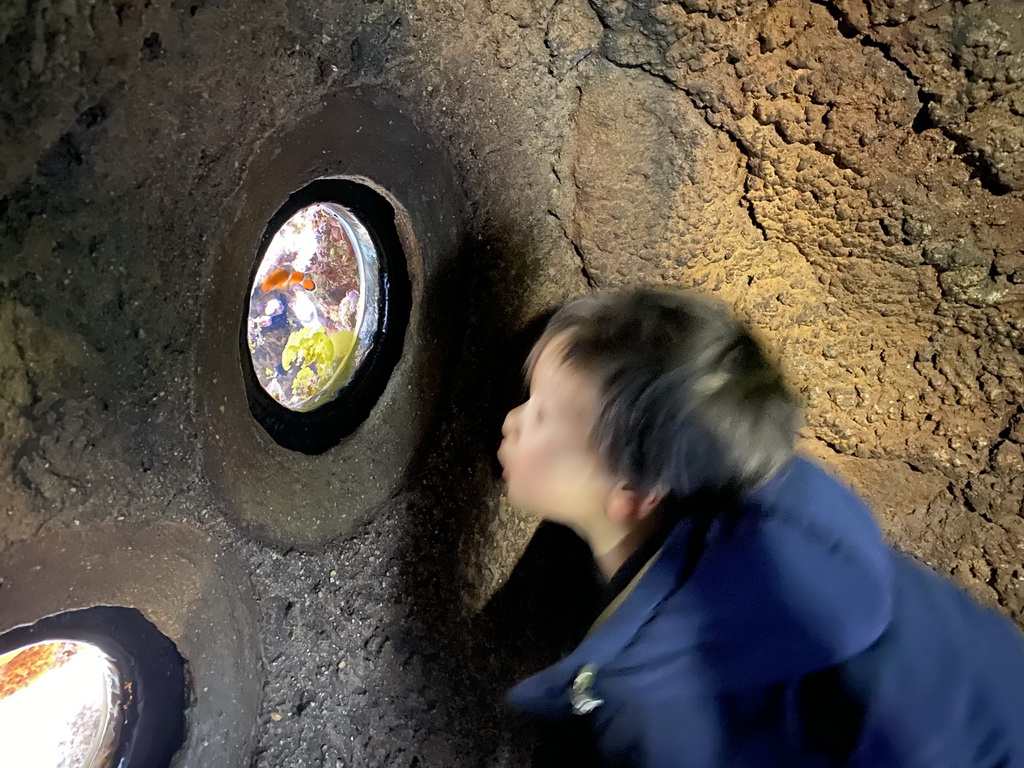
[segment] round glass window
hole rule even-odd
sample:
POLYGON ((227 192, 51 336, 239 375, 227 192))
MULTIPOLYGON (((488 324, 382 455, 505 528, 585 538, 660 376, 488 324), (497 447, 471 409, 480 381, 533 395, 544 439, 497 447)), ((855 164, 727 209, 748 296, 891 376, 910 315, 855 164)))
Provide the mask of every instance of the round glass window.
POLYGON ((21 647, 0 656, 0 750, 3 754, 3 764, 28 768, 96 768, 108 766, 119 745, 122 696, 122 681, 114 660, 97 647, 89 643, 66 640, 46 640, 21 647))
POLYGON ((333 399, 351 378, 374 344, 380 321, 380 259, 366 226, 347 208, 337 203, 319 202, 302 208, 288 218, 273 236, 258 267, 250 293, 247 326, 247 342, 255 374, 262 388, 279 404, 293 411, 308 412, 333 399))

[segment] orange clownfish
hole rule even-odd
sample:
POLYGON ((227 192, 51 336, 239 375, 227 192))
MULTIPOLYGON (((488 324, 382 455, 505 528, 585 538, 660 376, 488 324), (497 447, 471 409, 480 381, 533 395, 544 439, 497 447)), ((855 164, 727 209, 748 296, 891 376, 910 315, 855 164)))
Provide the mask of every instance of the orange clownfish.
POLYGON ((315 290, 315 284, 308 276, 289 267, 290 268, 279 268, 272 271, 264 280, 261 285, 261 288, 264 293, 279 289, 284 289, 292 285, 299 285, 309 291, 315 290))

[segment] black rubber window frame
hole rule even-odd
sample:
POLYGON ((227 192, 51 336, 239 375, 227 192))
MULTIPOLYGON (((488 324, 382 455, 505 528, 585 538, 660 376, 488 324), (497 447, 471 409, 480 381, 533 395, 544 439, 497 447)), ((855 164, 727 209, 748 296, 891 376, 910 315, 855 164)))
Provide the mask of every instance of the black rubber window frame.
POLYGON ((58 614, 0 634, 0 655, 39 642, 66 640, 93 644, 112 658, 121 676, 122 696, 119 744, 111 764, 123 768, 168 768, 174 755, 182 746, 186 732, 186 715, 191 695, 186 661, 180 655, 174 643, 136 609, 116 606, 97 606, 58 614))
POLYGON ((320 179, 295 192, 270 220, 263 234, 246 285, 246 299, 239 325, 239 353, 247 400, 252 416, 272 439, 284 448, 311 455, 323 454, 357 429, 367 418, 382 394, 401 356, 411 309, 411 288, 405 255, 398 235, 393 206, 380 194, 367 185, 345 179, 320 179), (248 347, 247 334, 249 299, 256 274, 273 237, 285 222, 301 209, 317 203, 335 203, 348 209, 365 227, 378 254, 378 324, 371 347, 348 383, 339 391, 334 399, 307 412, 293 411, 283 406, 264 390, 257 377, 248 347))

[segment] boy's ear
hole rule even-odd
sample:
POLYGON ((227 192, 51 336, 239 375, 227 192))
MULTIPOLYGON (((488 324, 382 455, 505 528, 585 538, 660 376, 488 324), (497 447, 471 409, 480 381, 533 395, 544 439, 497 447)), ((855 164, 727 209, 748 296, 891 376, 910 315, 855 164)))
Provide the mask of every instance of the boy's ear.
POLYGON ((610 493, 607 508, 608 518, 615 522, 621 523, 642 521, 650 517, 658 509, 666 494, 657 491, 641 492, 623 480, 610 493))

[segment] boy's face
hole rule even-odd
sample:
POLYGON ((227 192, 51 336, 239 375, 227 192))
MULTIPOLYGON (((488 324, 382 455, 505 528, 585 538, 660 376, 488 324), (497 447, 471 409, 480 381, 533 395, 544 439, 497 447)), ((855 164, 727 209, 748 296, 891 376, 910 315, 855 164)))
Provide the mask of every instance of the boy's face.
POLYGON ((536 362, 530 380, 530 397, 524 404, 509 412, 503 426, 503 439, 498 454, 508 485, 509 500, 515 506, 543 518, 570 525, 604 514, 609 493, 617 483, 605 469, 590 440, 599 402, 597 387, 585 374, 562 361, 564 346, 557 337, 548 342, 536 362))

